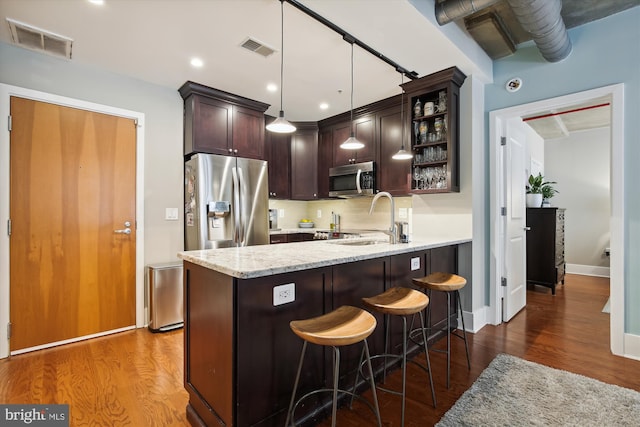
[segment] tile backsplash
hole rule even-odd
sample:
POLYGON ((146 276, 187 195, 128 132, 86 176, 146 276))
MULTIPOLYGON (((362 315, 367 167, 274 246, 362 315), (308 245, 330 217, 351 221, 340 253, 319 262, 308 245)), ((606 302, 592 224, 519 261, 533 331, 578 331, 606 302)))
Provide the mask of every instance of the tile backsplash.
MULTIPOLYGON (((373 197, 359 197, 357 198, 307 201, 269 200, 269 209, 279 209, 278 227, 284 229, 298 227, 298 222, 303 218, 313 220, 316 229, 329 229, 331 221, 332 213, 340 214, 341 230, 358 229, 373 229, 380 230, 389 228, 389 200, 385 198, 378 199, 374 212, 370 215, 368 214, 373 197)), ((411 222, 412 197, 408 197, 394 197, 395 211, 395 221, 411 222), (404 217, 400 217, 401 212, 407 215, 404 217)))

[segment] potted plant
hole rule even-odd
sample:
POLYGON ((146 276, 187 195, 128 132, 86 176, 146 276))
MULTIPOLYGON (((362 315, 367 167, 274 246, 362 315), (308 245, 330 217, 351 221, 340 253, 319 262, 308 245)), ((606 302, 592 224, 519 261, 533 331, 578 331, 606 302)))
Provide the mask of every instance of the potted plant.
POLYGON ((543 196, 543 188, 548 187, 548 189, 544 191, 551 192, 551 197, 553 196, 553 192, 558 192, 549 185, 557 183, 552 181, 546 182, 545 183, 544 178, 540 172, 537 176, 531 175, 528 180, 528 185, 526 185, 526 203, 527 207, 541 207, 543 202, 544 194, 543 196))
POLYGON ((550 204, 549 199, 553 197, 556 193, 560 193, 550 184, 555 184, 555 182, 549 182, 545 184, 544 184, 541 189, 542 199, 542 207, 550 207, 550 204))

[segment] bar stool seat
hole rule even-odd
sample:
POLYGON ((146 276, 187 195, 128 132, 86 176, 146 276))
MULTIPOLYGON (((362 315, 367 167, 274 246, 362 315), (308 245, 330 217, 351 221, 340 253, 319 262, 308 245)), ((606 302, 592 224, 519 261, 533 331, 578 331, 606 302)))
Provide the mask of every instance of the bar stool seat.
MULTIPOLYGON (((385 368, 384 372, 386 378, 386 358, 402 359, 402 390, 399 392, 378 386, 378 388, 384 391, 402 396, 401 426, 404 426, 405 414, 406 390, 407 336, 407 316, 411 315, 420 314, 421 324, 424 324, 423 311, 429 304, 429 297, 423 293, 413 289, 402 287, 393 287, 380 294, 362 299, 365 305, 370 308, 383 314, 387 317, 387 334, 385 334, 385 354, 373 355, 371 359, 384 358, 385 362, 385 368), (390 326, 389 316, 398 316, 402 318, 403 322, 403 344, 402 354, 397 354, 389 353, 388 347, 389 343, 389 338, 388 338, 390 326)), ((427 364, 426 367, 417 362, 413 361, 428 372, 434 408, 436 405, 436 400, 427 345, 426 335, 423 335, 424 351, 427 364)))
MULTIPOLYGON (((470 370, 470 360, 462 309, 459 290, 463 288, 467 282, 465 278, 455 274, 443 272, 434 272, 424 277, 412 279, 412 283, 421 288, 426 290, 430 297, 432 291, 436 291, 445 292, 447 296, 447 324, 446 328, 447 340, 447 351, 435 349, 432 350, 447 353, 447 389, 450 385, 450 357, 451 353, 450 344, 450 338, 452 334, 464 340, 468 367, 470 370), (463 335, 459 335, 451 331, 450 320, 450 298, 452 293, 455 293, 457 301, 456 308, 456 313, 459 314, 462 324, 462 331, 463 335)), ((426 329, 430 332, 432 327, 431 320, 431 314, 429 309, 426 329)))
POLYGON ((369 368, 370 381, 373 397, 373 407, 368 401, 363 399, 376 415, 378 426, 382 425, 371 364, 367 339, 375 329, 377 323, 375 317, 366 311, 352 306, 342 306, 329 313, 314 318, 291 321, 290 326, 293 332, 303 340, 303 346, 286 421, 284 426, 295 425, 294 414, 299 403, 313 394, 324 392, 333 392, 332 411, 332 426, 336 426, 336 419, 338 392, 349 394, 355 396, 354 392, 339 389, 338 384, 340 360, 340 354, 339 347, 363 342, 363 356, 369 368), (305 355, 306 347, 309 342, 317 345, 333 347, 334 352, 333 365, 333 388, 323 388, 309 392, 297 400, 295 398, 305 355))

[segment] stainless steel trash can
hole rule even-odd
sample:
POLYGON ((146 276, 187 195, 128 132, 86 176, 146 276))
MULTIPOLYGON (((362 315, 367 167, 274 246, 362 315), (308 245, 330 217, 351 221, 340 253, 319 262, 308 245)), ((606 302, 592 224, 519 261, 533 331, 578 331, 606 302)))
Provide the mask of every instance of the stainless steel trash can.
POLYGON ((183 267, 181 262, 173 262, 169 263, 153 264, 147 266, 146 276, 148 284, 150 316, 149 329, 153 332, 162 332, 182 327, 184 319, 183 308, 183 267))

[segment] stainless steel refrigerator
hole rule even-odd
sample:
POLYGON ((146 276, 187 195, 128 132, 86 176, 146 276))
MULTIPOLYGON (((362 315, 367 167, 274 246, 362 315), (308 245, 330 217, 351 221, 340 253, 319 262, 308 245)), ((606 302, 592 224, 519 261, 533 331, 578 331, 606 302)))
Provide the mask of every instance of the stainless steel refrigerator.
POLYGON ((268 174, 266 161, 234 157, 198 153, 185 162, 185 250, 196 250, 229 247, 269 244, 268 207, 268 174))

